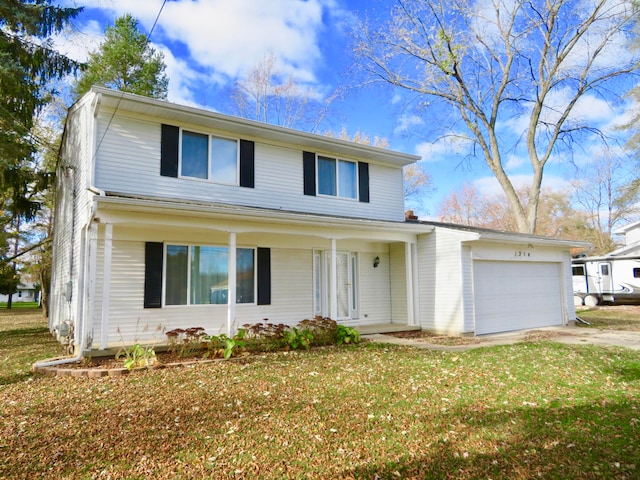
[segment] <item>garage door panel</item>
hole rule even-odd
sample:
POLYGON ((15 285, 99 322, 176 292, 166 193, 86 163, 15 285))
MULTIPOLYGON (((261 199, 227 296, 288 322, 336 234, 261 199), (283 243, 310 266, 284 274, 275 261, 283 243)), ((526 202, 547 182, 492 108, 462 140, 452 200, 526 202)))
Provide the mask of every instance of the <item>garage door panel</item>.
POLYGON ((502 332, 562 324, 562 303, 560 270, 557 263, 512 262, 474 261, 474 286, 476 333, 481 334, 502 332))

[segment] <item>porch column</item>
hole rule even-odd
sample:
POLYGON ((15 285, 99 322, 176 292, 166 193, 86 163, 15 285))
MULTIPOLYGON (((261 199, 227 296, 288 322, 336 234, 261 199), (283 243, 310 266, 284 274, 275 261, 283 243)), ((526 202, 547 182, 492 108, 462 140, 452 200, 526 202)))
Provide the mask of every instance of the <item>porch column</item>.
POLYGON ((331 237, 331 252, 330 265, 329 278, 330 300, 330 316, 334 321, 337 320, 338 314, 337 303, 337 256, 336 239, 331 237))
POLYGON ((413 263, 412 264, 413 281, 414 319, 414 324, 412 325, 418 326, 421 324, 420 309, 420 300, 419 277, 418 247, 416 243, 412 243, 411 246, 413 263))
POLYGON ((232 327, 235 322, 236 310, 236 281, 237 283, 236 274, 236 232, 230 232, 229 236, 228 259, 228 292, 227 296, 228 300, 227 331, 227 335, 231 337, 232 335, 232 327))
POLYGON ((111 281, 110 283, 112 260, 112 249, 113 225, 109 223, 105 224, 104 243, 103 268, 102 301, 101 324, 100 349, 104 349, 107 348, 108 340, 108 322, 110 303, 110 297, 111 281))
POLYGON ((407 324, 411 326, 415 324, 414 307, 414 294, 413 279, 414 281, 413 271, 414 263, 413 265, 412 244, 408 242, 405 242, 405 271, 407 302, 407 324))

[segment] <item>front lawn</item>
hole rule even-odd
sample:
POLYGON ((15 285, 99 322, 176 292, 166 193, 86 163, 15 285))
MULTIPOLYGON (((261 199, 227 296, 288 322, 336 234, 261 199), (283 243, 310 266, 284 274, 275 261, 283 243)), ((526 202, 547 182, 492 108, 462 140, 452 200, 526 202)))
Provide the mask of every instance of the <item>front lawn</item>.
POLYGON ((47 321, 35 303, 29 308, 18 303, 13 304, 21 306, 10 310, 0 307, 0 385, 21 381, 31 376, 31 367, 34 362, 50 357, 62 355, 63 351, 59 343, 55 341, 48 329, 47 321))
MULTIPOLYGON (((640 353, 628 350, 534 342, 452 353, 370 344, 354 347, 327 347, 304 352, 279 352, 179 369, 151 370, 120 377, 85 378, 37 376, 0 385, 0 478, 266 478, 353 478, 374 479, 419 478, 489 478, 498 479, 553 478, 638 478, 640 471, 640 353)), ((41 337, 23 337, 37 343, 41 337)))

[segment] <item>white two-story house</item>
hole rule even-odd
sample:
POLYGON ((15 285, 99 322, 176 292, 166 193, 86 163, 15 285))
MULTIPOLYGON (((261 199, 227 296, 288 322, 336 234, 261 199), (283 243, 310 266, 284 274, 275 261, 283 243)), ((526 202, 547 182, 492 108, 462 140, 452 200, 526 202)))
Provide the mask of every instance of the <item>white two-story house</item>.
POLYGON ((264 321, 293 324, 319 314, 356 327, 394 325, 412 326, 450 334, 475 334, 563 324, 574 318, 569 249, 575 242, 405 220, 402 167, 419 159, 415 156, 297 131, 153 99, 95 87, 69 109, 58 169, 50 318, 50 329, 61 338, 71 337, 78 351, 104 350, 138 342, 163 342, 165 330, 202 326, 211 334, 232 333, 241 325, 264 321))

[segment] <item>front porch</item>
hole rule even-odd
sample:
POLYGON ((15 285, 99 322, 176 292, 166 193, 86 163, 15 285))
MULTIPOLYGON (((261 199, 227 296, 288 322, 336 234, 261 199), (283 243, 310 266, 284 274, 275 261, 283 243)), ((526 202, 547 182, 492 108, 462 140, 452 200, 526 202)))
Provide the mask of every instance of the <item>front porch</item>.
POLYGON ((413 326, 401 324, 387 323, 385 324, 379 324, 363 325, 355 327, 360 334, 361 335, 379 334, 392 333, 402 332, 417 331, 421 331, 421 326, 413 326))

